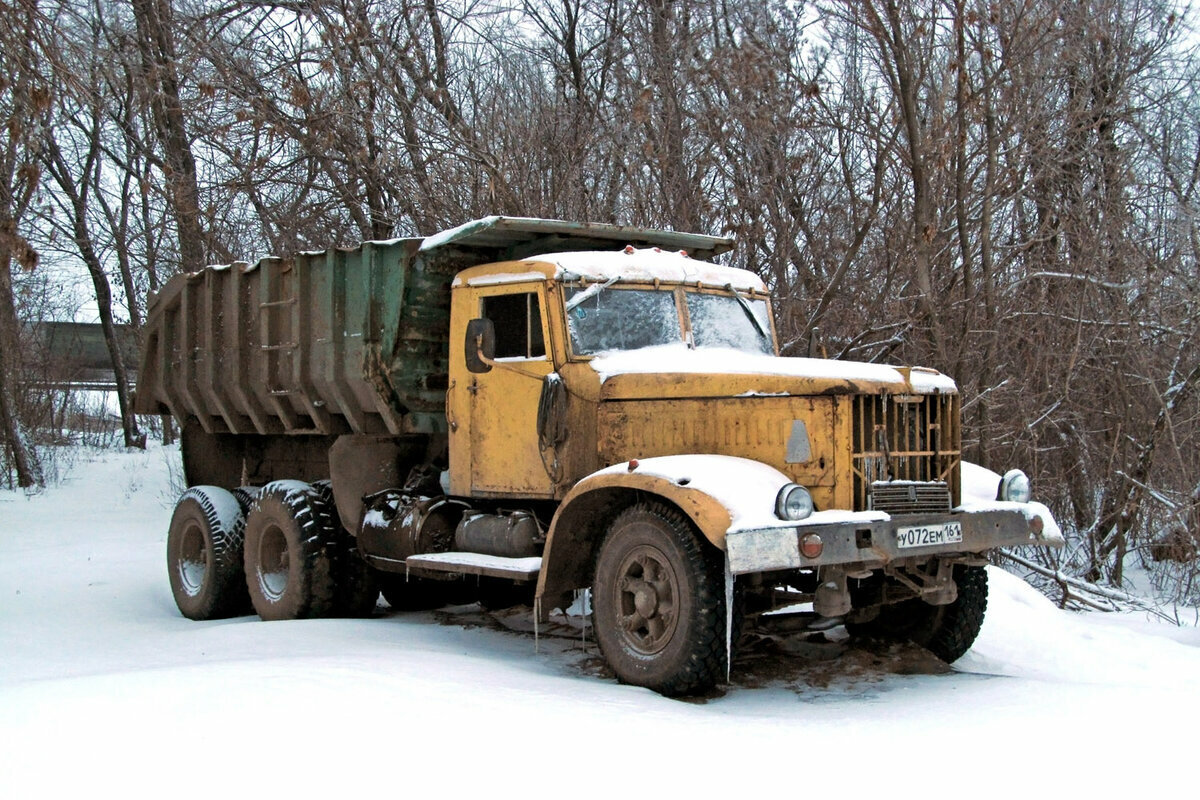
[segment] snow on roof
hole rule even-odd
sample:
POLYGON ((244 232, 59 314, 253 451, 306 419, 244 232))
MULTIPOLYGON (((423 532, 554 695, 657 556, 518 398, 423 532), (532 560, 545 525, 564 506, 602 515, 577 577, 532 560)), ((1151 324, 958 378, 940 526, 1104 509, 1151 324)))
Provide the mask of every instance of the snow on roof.
POLYGON ((912 381, 906 381, 904 371, 895 367, 859 362, 804 358, 786 358, 722 348, 691 348, 681 342, 629 351, 609 351, 590 361, 591 367, 605 380, 616 375, 638 373, 699 373, 756 374, 813 379, 859 381, 893 385, 903 390, 910 386, 913 391, 924 393, 952 393, 957 391, 955 381, 933 370, 913 368, 910 373, 912 381))
POLYGON ((558 252, 524 258, 517 262, 505 262, 502 268, 483 265, 465 270, 454 279, 453 286, 479 286, 552 279, 566 281, 585 280, 591 283, 601 283, 613 280, 650 283, 656 281, 669 284, 686 283, 721 288, 728 286, 740 291, 766 292, 766 286, 758 276, 748 271, 719 265, 691 258, 679 251, 664 251, 658 248, 633 249, 629 251, 586 251, 558 252))
POLYGON ((667 283, 701 283, 707 286, 723 287, 730 284, 736 290, 766 292, 766 286, 760 277, 748 271, 692 259, 680 251, 665 251, 658 248, 629 249, 622 251, 606 251, 554 253, 530 258, 525 261, 543 261, 555 264, 558 268, 555 277, 561 280, 583 278, 589 281, 605 281, 613 278, 629 281, 661 281, 667 283))

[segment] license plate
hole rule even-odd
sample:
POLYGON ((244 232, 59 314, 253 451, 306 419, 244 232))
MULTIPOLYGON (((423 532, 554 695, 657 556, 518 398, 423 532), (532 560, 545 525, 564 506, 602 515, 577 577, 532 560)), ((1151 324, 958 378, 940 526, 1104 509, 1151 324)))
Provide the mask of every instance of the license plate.
POLYGON ((942 524, 919 526, 901 527, 897 529, 897 547, 903 549, 959 543, 963 540, 961 522, 948 522, 942 524))

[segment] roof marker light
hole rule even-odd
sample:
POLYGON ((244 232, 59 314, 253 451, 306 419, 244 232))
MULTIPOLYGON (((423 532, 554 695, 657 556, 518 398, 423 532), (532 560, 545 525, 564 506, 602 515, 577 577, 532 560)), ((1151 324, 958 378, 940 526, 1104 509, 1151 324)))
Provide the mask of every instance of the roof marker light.
POLYGON ((635 254, 635 249, 633 245, 629 244, 624 248, 623 252, 628 255, 631 255, 635 254))

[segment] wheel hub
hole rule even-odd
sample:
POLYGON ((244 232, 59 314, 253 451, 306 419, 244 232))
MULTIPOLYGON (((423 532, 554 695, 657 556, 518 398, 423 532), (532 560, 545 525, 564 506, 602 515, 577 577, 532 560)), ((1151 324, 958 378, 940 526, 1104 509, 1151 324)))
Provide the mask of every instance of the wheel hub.
POLYGON ((664 649, 671 640, 677 624, 676 601, 679 590, 679 583, 667 557, 657 549, 647 544, 633 549, 621 563, 615 597, 623 639, 631 649, 641 654, 652 655, 664 649))
POLYGON ((182 588, 187 595, 194 597, 201 591, 209 566, 211 552, 207 546, 203 532, 198 524, 192 524, 187 527, 180 538, 180 556, 177 567, 182 588))
POLYGON ((646 618, 654 616, 658 611, 658 598, 657 593, 651 585, 643 581, 638 583, 637 587, 633 589, 634 603, 637 613, 646 618))
POLYGON ((258 578, 260 587, 264 596, 273 601, 279 600, 287 589, 290 566, 290 555, 286 536, 278 526, 272 525, 264 531, 259 543, 258 562, 258 578))

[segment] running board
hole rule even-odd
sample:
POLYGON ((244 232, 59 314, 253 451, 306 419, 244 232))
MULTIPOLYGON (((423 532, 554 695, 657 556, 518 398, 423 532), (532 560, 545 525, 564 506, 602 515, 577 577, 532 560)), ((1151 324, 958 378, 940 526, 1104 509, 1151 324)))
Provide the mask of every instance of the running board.
POLYGON ((508 558, 469 552, 448 552, 409 556, 405 562, 407 567, 430 571, 503 578, 521 582, 536 581, 540 571, 542 562, 542 557, 508 558))

